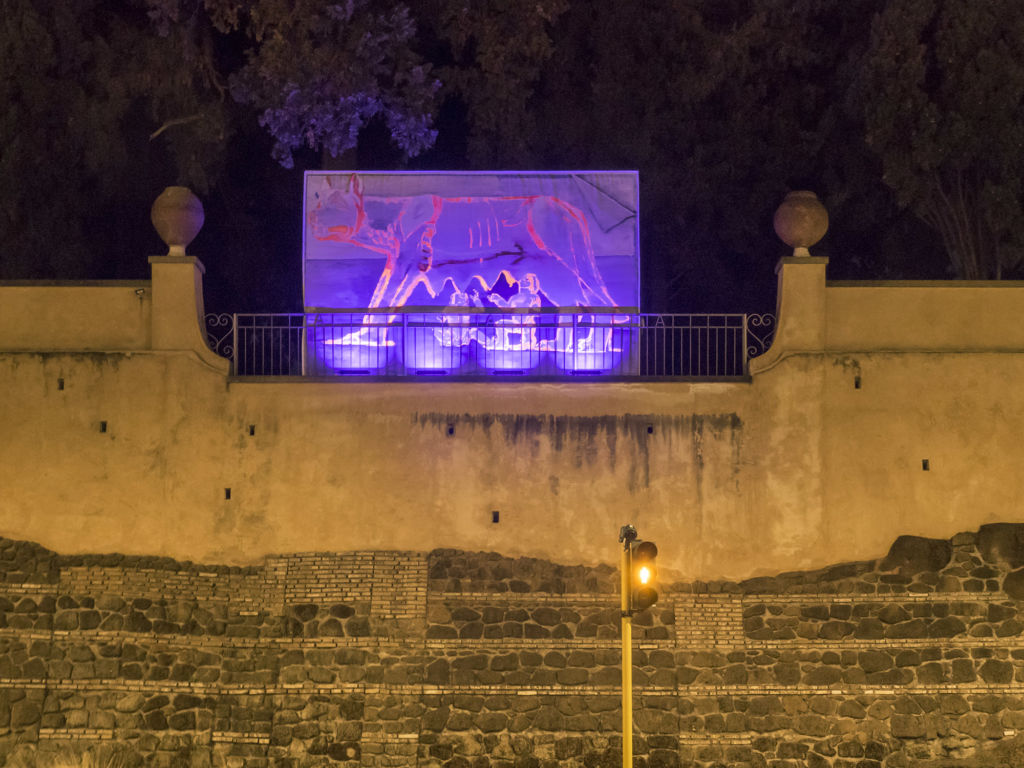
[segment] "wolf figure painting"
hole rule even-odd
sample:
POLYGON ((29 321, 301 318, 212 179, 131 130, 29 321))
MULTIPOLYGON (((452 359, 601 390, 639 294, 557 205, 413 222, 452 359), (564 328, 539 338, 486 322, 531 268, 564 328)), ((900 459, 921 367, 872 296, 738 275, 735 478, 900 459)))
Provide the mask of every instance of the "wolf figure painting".
POLYGON ((320 173, 307 175, 304 276, 306 308, 372 308, 450 305, 453 295, 479 293, 485 306, 497 295, 507 302, 521 287, 550 307, 635 307, 638 302, 636 236, 636 174, 607 172, 591 174, 400 174, 320 173))

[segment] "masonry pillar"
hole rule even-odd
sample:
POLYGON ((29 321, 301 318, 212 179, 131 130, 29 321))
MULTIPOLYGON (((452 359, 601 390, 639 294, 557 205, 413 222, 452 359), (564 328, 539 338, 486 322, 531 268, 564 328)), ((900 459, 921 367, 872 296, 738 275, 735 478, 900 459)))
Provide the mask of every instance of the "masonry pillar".
POLYGON ((185 249, 198 233, 204 221, 202 204, 187 188, 169 186, 153 205, 151 216, 155 229, 169 247, 168 255, 150 257, 152 294, 152 348, 158 350, 192 351, 205 363, 227 374, 230 362, 212 352, 205 340, 204 326, 203 275, 206 269, 198 258, 186 254, 185 249))
POLYGON ((790 193, 777 212, 774 226, 781 239, 795 249, 793 255, 781 259, 777 267, 778 283, 776 332, 768 352, 750 361, 750 371, 765 422, 759 438, 764 442, 751 448, 765 456, 763 481, 754 502, 771 510, 772 525, 763 534, 778 552, 791 552, 795 558, 820 548, 824 542, 824 462, 823 437, 827 415, 824 407, 826 368, 823 352, 826 346, 826 259, 812 257, 807 249, 819 241, 827 229, 827 214, 813 192, 790 193))
POLYGON ((811 256, 808 249, 823 237, 828 227, 828 214, 812 191, 791 192, 775 214, 775 229, 780 238, 794 249, 792 256, 780 259, 776 269, 778 280, 776 317, 776 331, 770 348, 765 354, 753 359, 750 364, 750 371, 752 375, 768 370, 790 355, 823 351, 826 343, 826 272, 827 258, 811 256))

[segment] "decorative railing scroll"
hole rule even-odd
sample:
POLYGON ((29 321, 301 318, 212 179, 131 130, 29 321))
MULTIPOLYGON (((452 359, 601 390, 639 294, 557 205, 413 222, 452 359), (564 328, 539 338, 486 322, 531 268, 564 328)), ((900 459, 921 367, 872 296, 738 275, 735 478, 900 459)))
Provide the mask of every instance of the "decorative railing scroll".
POLYGON ((234 358, 234 315, 229 313, 207 313, 204 318, 205 322, 206 342, 210 349, 220 356, 230 359, 234 358))
POLYGON ((774 314, 767 313, 747 314, 747 356, 749 360, 766 352, 771 345, 776 331, 776 318, 774 314))

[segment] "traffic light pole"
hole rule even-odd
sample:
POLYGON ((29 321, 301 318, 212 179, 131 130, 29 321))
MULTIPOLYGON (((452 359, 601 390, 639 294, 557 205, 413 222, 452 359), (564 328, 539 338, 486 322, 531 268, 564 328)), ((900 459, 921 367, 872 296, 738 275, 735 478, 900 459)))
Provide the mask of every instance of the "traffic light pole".
POLYGON ((621 653, 622 675, 622 768, 633 768, 632 712, 633 706, 632 665, 632 614, 636 611, 644 611, 658 601, 657 587, 658 583, 656 561, 658 549, 655 543, 638 539, 636 527, 626 524, 620 529, 619 542, 623 544, 621 559, 621 632, 622 648, 621 653))
POLYGON ((620 598, 621 614, 621 638, 622 646, 621 655, 622 679, 622 768, 633 768, 632 717, 632 649, 631 614, 631 541, 636 535, 635 529, 628 525, 622 529, 619 540, 624 542, 621 558, 621 594, 620 598), (632 538, 628 535, 631 529, 632 538))

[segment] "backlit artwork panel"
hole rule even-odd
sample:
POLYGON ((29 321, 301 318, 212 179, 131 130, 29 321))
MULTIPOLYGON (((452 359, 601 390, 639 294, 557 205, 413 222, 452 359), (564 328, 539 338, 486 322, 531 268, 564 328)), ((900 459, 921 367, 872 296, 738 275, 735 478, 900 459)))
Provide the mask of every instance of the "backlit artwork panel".
MULTIPOLYGON (((529 315, 557 309, 588 309, 597 313, 636 312, 639 303, 638 264, 638 177, 636 172, 381 172, 309 172, 305 176, 303 284, 307 312, 370 309, 357 327, 328 342, 346 347, 392 345, 394 333, 381 333, 378 325, 390 322, 380 310, 446 307, 446 314, 435 316, 442 326, 422 333, 442 346, 497 351, 553 351, 595 344, 594 334, 560 328, 545 335, 508 326, 538 325, 529 315), (486 319, 481 312, 505 313, 501 320, 486 319), (452 315, 459 308, 468 308, 472 314, 452 315)), ((555 327, 570 323, 565 318, 554 321, 555 327)))
POLYGON ((305 179, 304 292, 306 309, 448 305, 457 293, 486 305, 491 294, 520 305, 636 307, 639 303, 637 237, 638 178, 636 172, 538 173, 407 173, 308 172, 305 179))

